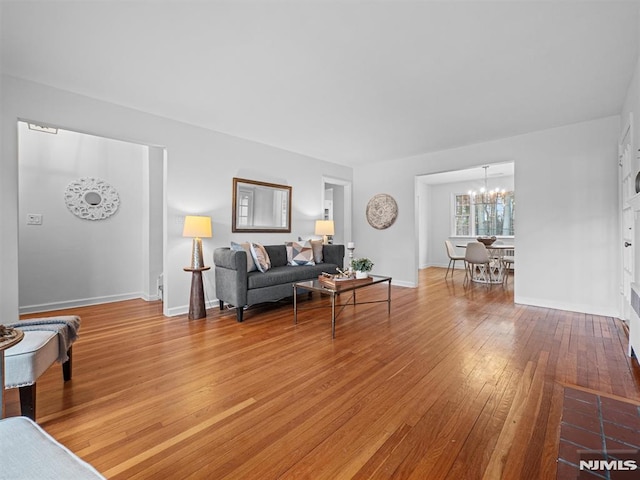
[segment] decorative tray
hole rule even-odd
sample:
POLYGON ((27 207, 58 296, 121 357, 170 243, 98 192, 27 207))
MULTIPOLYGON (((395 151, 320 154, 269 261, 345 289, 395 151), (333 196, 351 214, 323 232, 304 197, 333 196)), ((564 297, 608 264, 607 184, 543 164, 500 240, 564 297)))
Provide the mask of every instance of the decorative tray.
POLYGON ((0 324, 0 347, 4 347, 7 344, 13 344, 15 340, 16 340, 22 337, 23 333, 22 331, 14 328, 8 327, 4 327, 6 326, 0 324))
POLYGON ((373 282, 373 277, 369 277, 362 279, 357 279, 353 277, 349 277, 329 276, 321 275, 317 278, 321 284, 327 287, 338 291, 373 282))
POLYGON ((18 333, 19 332, 15 329, 10 327, 5 327, 4 325, 0 325, 0 340, 10 340, 17 337, 18 333))

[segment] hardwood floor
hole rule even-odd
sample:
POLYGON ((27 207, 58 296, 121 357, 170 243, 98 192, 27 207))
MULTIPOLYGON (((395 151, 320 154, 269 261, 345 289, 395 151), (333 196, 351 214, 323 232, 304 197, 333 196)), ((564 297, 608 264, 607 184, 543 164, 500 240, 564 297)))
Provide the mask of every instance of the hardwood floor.
MULTIPOLYGON (((234 311, 209 310, 207 319, 189 321, 186 316, 163 318, 159 302, 131 301, 64 311, 82 316, 81 336, 74 346, 74 378, 64 385, 60 365, 53 366, 38 380, 37 421, 53 436, 112 479, 184 478, 293 479, 403 478, 428 479, 555 479, 564 385, 640 402, 640 368, 626 356, 627 340, 622 323, 615 319, 513 304, 512 280, 507 287, 463 286, 463 272, 457 270, 453 280, 444 280, 445 269, 432 268, 421 271, 419 289, 392 287, 392 311, 389 317, 384 303, 345 308, 338 320, 335 340, 331 339, 329 309, 299 311, 299 325, 293 326, 291 303, 245 311, 245 321, 237 324, 234 311)), ((359 301, 386 296, 386 284, 358 294, 359 301)), ((7 414, 18 415, 17 390, 8 391, 7 414)), ((301 301, 300 308, 327 303, 326 297, 301 301)))

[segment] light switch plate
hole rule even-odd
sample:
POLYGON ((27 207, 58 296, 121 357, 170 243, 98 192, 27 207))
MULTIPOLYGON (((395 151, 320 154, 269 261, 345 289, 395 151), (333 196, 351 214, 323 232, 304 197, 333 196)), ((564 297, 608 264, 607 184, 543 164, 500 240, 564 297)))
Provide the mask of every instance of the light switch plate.
POLYGON ((42 214, 27 214, 27 225, 42 225, 42 214))

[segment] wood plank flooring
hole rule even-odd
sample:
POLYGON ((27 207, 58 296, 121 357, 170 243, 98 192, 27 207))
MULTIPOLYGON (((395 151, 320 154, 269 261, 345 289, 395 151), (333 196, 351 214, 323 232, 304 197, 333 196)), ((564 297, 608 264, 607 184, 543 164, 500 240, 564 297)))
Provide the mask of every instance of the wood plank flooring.
MULTIPOLYGON (((207 319, 189 321, 186 316, 165 318, 159 302, 130 301, 38 315, 78 313, 82 318, 81 336, 74 346, 74 379, 64 385, 59 364, 48 370, 38 381, 37 420, 48 432, 111 479, 187 478, 244 479, 555 479, 564 386, 574 386, 640 402, 640 368, 626 356, 627 340, 622 323, 615 319, 513 304, 512 279, 506 286, 463 285, 463 272, 457 271, 452 279, 444 280, 445 269, 431 268, 421 271, 419 289, 393 287, 391 316, 384 303, 347 307, 337 321, 336 339, 332 340, 328 308, 300 311, 298 326, 293 325, 291 303, 248 309, 243 323, 236 323, 234 311, 209 310, 207 319)), ((359 301, 386 298, 386 284, 359 291, 359 301)), ((7 414, 18 415, 17 390, 8 392, 7 414)), ((301 301, 300 308, 328 303, 327 297, 301 301)))

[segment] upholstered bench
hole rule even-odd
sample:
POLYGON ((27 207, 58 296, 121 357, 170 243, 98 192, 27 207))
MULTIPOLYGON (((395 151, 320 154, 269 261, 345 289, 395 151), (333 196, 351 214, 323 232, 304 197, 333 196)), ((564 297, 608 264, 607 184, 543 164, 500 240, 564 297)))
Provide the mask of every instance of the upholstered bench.
POLYGON ((30 419, 25 417, 10 417, 0 421, 0 479, 25 479, 52 480, 69 479, 78 480, 101 479, 105 478, 92 466, 78 457, 72 452, 57 441, 30 419))
POLYGON ((75 328, 72 335, 62 340, 63 330, 47 329, 54 327, 66 328, 67 324, 79 325, 79 317, 67 316, 16 322, 10 325, 24 331, 23 341, 5 350, 5 373, 4 377, 5 388, 19 388, 21 411, 23 415, 35 420, 36 412, 36 381, 54 362, 59 361, 62 365, 64 382, 70 380, 72 373, 72 344, 77 334, 75 328))

